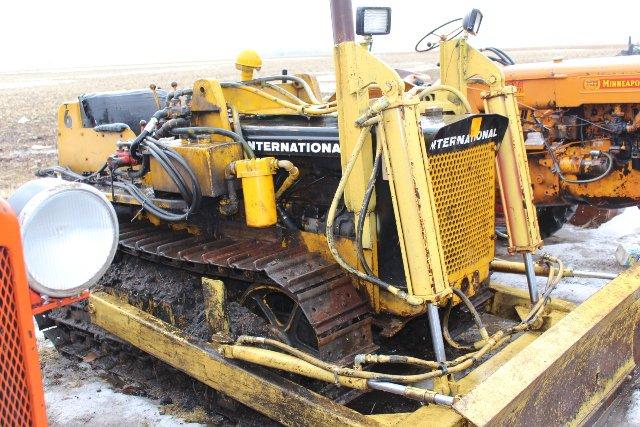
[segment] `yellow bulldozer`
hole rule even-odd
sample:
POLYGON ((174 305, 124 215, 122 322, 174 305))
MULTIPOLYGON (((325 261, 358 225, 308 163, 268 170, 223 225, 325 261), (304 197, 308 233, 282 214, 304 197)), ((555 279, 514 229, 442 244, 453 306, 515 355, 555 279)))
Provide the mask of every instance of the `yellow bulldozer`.
POLYGON ((638 349, 640 269, 624 272, 579 306, 551 297, 561 278, 575 273, 559 259, 539 252, 541 247, 516 87, 507 84, 504 70, 467 42, 480 28, 482 14, 474 9, 464 18, 460 35, 440 42, 441 82, 436 86, 408 89, 398 74, 369 51, 373 37, 389 33, 391 8, 357 8, 355 24, 350 0, 331 0, 336 86, 336 99, 323 99, 315 76, 307 74, 257 75, 263 63, 254 51, 245 51, 237 58, 238 80, 197 79, 191 87, 86 94, 58 108, 58 165, 38 171, 49 180, 38 192, 21 190, 9 201, 21 219, 24 245, 41 249, 41 256, 26 263, 30 278, 41 294, 67 297, 100 280, 87 300, 49 313, 37 322, 61 351, 108 351, 111 343, 134 346, 266 416, 287 425, 541 425, 580 424, 594 420, 635 365, 638 349), (509 252, 523 256, 523 263, 494 260, 496 185, 507 228, 509 252), (525 291, 490 281, 491 271, 521 272, 525 291), (465 91, 470 81, 483 81, 482 113, 475 113, 465 91), (78 261, 47 246, 70 234, 76 237, 68 246, 78 261), (82 199, 63 199, 60 187, 85 192, 82 199), (48 201, 67 216, 56 216, 40 205, 48 201), (113 258, 111 234, 119 236, 118 254, 113 258), (47 252, 57 256, 59 265, 46 264, 47 252), (252 315, 251 322, 238 321, 238 312, 252 315), (537 275, 546 277, 546 286, 538 289, 537 275))

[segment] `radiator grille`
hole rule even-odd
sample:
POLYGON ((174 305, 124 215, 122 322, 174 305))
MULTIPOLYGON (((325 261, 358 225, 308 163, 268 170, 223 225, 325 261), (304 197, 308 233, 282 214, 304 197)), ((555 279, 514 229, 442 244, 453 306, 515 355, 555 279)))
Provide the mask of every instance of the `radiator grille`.
POLYGON ((471 274, 481 266, 489 263, 493 256, 494 240, 495 157, 494 144, 484 144, 460 151, 431 155, 429 160, 442 242, 450 282, 456 282, 463 277, 471 274))
POLYGON ((31 405, 25 361, 22 355, 18 322, 18 313, 15 301, 15 284, 7 247, 0 247, 0 393, 0 426, 22 426, 31 425, 31 405))

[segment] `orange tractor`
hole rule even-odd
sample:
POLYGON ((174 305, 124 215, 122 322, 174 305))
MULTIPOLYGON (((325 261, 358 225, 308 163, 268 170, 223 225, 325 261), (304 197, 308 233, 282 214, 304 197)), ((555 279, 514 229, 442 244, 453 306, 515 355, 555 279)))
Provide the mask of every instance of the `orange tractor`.
MULTIPOLYGON (((628 47, 615 57, 606 58, 556 59, 551 62, 516 64, 510 56, 500 49, 492 47, 481 49, 490 59, 502 66, 507 83, 517 88, 517 99, 521 117, 521 127, 524 134, 532 185, 541 235, 547 237, 558 230, 579 210, 580 218, 574 218, 577 225, 602 222, 614 216, 617 209, 640 205, 640 58, 637 54, 639 47, 630 41, 628 47)), ((443 42, 459 34, 461 18, 449 21, 427 33, 415 46, 415 51, 424 52, 438 48, 443 42)), ((465 81, 471 106, 475 111, 482 112, 485 104, 480 94, 492 83, 473 76, 465 81)), ((459 80, 458 71, 446 68, 436 85, 459 80)))
MULTIPOLYGON (((506 79, 518 89, 517 97, 520 109, 531 177, 541 233, 548 236, 558 230, 572 215, 576 205, 583 209, 588 206, 598 208, 592 211, 597 215, 603 215, 601 209, 615 209, 640 205, 640 56, 622 56, 606 58, 589 58, 525 64, 509 64, 509 57, 497 49, 492 49, 496 52, 496 60, 507 64, 503 69, 506 79)), ((469 96, 477 101, 473 105, 480 110, 484 109, 479 94, 484 85, 480 82, 473 82, 469 87, 469 96)), ((581 218, 582 223, 590 218, 581 218)))

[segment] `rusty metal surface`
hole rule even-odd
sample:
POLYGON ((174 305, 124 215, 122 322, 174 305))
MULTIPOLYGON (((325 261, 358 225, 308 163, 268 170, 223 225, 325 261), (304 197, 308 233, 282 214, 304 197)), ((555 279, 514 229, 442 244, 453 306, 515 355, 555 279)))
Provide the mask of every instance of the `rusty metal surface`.
POLYGON ((571 219, 571 224, 583 227, 584 228, 596 228, 612 219, 622 213, 623 209, 600 209, 596 207, 588 205, 580 205, 571 219))
POLYGON ((347 363, 355 354, 371 352, 377 348, 373 342, 369 306, 356 290, 349 277, 337 264, 328 262, 318 254, 308 252, 303 246, 294 243, 286 247, 279 243, 250 238, 224 238, 214 241, 205 241, 184 231, 172 231, 167 228, 129 223, 124 223, 120 229, 120 250, 154 261, 165 263, 214 277, 231 277, 249 282, 278 285, 297 303, 317 335, 319 356, 328 361, 347 363))
POLYGON ((331 13, 333 33, 334 44, 338 44, 350 41, 354 41, 355 37, 354 32, 354 24, 351 0, 331 0, 331 13))

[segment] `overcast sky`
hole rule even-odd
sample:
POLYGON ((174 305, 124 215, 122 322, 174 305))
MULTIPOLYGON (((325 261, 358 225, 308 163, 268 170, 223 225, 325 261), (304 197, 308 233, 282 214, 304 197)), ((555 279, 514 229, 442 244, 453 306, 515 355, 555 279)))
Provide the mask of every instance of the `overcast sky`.
MULTIPOLYGON (((332 45, 329 0, 286 0, 272 1, 246 0, 171 1, 157 0, 66 0, 62 1, 10 0, 3 3, 3 19, 0 27, 3 55, 0 70, 132 64, 177 61, 193 61, 233 58, 242 48, 254 48, 264 56, 329 54, 332 45)), ((476 46, 527 47, 605 44, 624 44, 630 34, 634 40, 640 39, 638 20, 640 13, 640 0, 619 0, 609 6, 603 2, 558 0, 512 1, 497 0, 421 1, 408 0, 366 1, 354 0, 353 5, 385 5, 393 7, 391 35, 376 37, 374 49, 378 51, 411 51, 419 36, 446 20, 462 16, 474 6, 482 10, 484 19, 479 36, 471 42, 476 46)))

